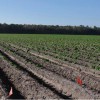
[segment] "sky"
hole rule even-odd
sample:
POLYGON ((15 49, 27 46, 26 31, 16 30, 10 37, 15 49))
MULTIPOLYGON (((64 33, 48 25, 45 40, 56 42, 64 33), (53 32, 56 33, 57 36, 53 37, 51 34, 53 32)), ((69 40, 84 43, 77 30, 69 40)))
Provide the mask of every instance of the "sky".
POLYGON ((72 25, 72 26, 76 25, 76 26, 80 25, 99 26, 100 28, 100 0, 0 0, 0 23, 5 23, 12 24, 10 23, 19 24, 35 24, 52 25, 72 25))

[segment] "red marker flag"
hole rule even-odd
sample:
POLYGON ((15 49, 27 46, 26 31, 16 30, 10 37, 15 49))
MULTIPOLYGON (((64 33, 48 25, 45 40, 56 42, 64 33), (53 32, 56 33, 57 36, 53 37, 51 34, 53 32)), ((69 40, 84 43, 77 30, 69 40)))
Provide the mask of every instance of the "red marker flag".
POLYGON ((9 93, 9 97, 10 96, 14 93, 13 92, 12 86, 9 93))
POLYGON ((81 81, 80 77, 76 77, 78 78, 76 80, 79 85, 82 85, 82 79, 81 81))

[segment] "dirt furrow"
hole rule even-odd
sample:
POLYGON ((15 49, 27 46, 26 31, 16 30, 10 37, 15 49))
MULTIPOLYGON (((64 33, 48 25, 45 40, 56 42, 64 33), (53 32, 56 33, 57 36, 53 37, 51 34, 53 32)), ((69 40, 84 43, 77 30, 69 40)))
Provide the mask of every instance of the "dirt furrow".
POLYGON ((66 78, 70 80, 75 81, 77 76, 80 76, 83 81, 83 84, 87 86, 86 87, 92 90, 96 90, 96 91, 100 92, 100 84, 99 86, 100 82, 100 76, 96 76, 93 74, 89 73, 85 71, 86 72, 82 71, 79 71, 75 69, 73 69, 69 67, 63 67, 59 65, 57 65, 53 63, 51 63, 42 59, 38 58, 40 57, 33 56, 23 51, 23 53, 20 49, 19 52, 15 47, 15 50, 11 50, 14 52, 24 58, 27 59, 27 60, 39 65, 40 66, 45 67, 45 69, 49 70, 66 78))
POLYGON ((18 68, 13 68, 16 66, 13 66, 9 65, 6 61, 2 61, 0 62, 2 66, 0 66, 0 67, 3 71, 4 72, 5 72, 8 77, 8 78, 20 92, 26 99, 61 99, 61 98, 60 96, 56 94, 48 88, 43 86, 43 84, 35 79, 33 79, 34 77, 33 78, 31 77, 30 76, 27 72, 16 69, 18 68))
POLYGON ((41 68, 41 71, 39 67, 38 70, 36 67, 32 67, 34 68, 33 70, 31 66, 31 69, 30 67, 25 65, 24 63, 20 62, 16 59, 10 55, 5 52, 5 54, 2 50, 0 51, 12 60, 12 61, 20 65, 20 67, 24 67, 25 69, 23 70, 27 69, 29 73, 31 73, 35 75, 37 77, 42 80, 46 83, 50 85, 58 91, 60 91, 58 92, 64 94, 64 93, 68 95, 70 95, 68 94, 72 95, 73 98, 84 98, 84 97, 89 99, 90 98, 97 98, 100 96, 98 95, 91 94, 92 92, 81 87, 76 84, 65 79, 61 77, 61 78, 55 74, 51 72, 45 71, 47 70, 42 70, 41 68))
POLYGON ((2 81, 0 78, 0 99, 5 98, 6 98, 7 94, 5 91, 4 86, 3 88, 2 84, 3 86, 2 81))
MULTIPOLYGON (((43 59, 48 60, 53 63, 57 65, 59 65, 65 67, 69 67, 75 70, 79 70, 80 72, 80 70, 85 72, 85 71, 89 73, 90 74, 95 75, 99 77, 100 77, 100 76, 97 75, 100 75, 100 71, 98 71, 94 69, 87 68, 83 66, 80 66, 76 64, 72 65, 73 66, 67 65, 69 64, 63 61, 59 60, 58 60, 52 57, 50 57, 46 55, 43 55, 41 52, 40 54, 36 52, 29 51, 27 52, 37 57, 39 57, 43 59)), ((16 49, 23 50, 25 52, 28 50, 25 48, 20 47, 13 44, 9 44, 9 46, 15 47, 16 49)))
POLYGON ((0 68, 0 72, 2 75, 0 77, 2 80, 2 90, 4 90, 5 96, 4 94, 3 98, 8 99, 24 99, 24 98, 19 92, 19 90, 18 92, 12 83, 12 81, 10 81, 8 76, 3 72, 2 67, 4 69, 6 65, 3 63, 2 62, 1 58, 0 60, 0 64, 1 64, 0 68), (10 96, 9 93, 11 88, 13 88, 13 95, 10 96))

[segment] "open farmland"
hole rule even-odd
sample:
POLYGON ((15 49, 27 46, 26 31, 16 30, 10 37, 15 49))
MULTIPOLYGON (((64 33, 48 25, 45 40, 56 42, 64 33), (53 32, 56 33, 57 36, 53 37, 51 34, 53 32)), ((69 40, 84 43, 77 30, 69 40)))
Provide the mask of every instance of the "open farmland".
POLYGON ((16 34, 12 35, 4 34, 0 34, 0 74, 2 74, 2 78, 0 75, 0 97, 4 96, 6 98, 15 98, 19 97, 19 99, 24 99, 22 98, 30 99, 34 98, 37 99, 41 98, 46 99, 50 98, 51 99, 66 99, 70 98, 75 99, 100 99, 100 36, 95 36, 65 35, 34 35, 22 34, 20 35, 16 34), (11 86, 12 87, 13 87, 14 94, 10 97, 7 97, 11 86), (79 85, 76 80, 79 76, 82 81, 82 85, 79 85))

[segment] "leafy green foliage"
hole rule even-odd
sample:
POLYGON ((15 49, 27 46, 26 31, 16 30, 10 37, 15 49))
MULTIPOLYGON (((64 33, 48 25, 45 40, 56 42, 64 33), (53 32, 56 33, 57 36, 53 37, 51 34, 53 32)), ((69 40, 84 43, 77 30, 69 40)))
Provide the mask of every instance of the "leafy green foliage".
POLYGON ((44 53, 45 54, 56 58, 59 59, 73 63, 81 65, 88 67, 94 68, 95 69, 100 70, 100 36, 88 36, 72 35, 39 35, 33 34, 35 35, 29 34, 23 34, 17 35, 19 34, 14 35, 8 34, 1 34, 0 37, 0 42, 10 43, 13 44, 20 46, 18 47, 23 47, 27 49, 28 53, 30 51, 35 51, 40 53, 44 53))

